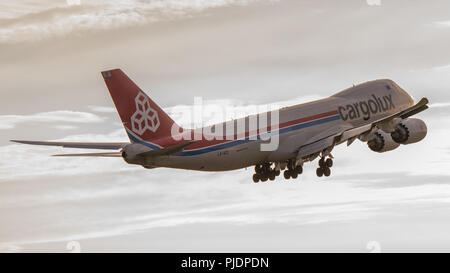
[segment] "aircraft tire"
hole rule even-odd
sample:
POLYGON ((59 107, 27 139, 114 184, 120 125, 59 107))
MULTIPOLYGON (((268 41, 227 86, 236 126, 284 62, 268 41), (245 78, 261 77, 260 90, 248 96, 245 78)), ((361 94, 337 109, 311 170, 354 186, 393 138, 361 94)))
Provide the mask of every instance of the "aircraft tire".
POLYGON ((260 177, 259 174, 255 173, 254 175, 253 173, 253 181, 254 183, 258 183, 260 181, 260 177))
POLYGON ((325 166, 325 162, 323 156, 319 161, 319 165, 320 167, 324 167, 325 166))
POLYGON ((299 166, 296 166, 295 170, 297 174, 302 174, 303 170, 303 168, 300 164, 299 166))
POLYGON ((274 181, 276 176, 275 172, 273 171, 271 172, 270 172, 269 176, 269 180, 272 181, 274 181))
POLYGON ((268 180, 268 176, 265 174, 261 176, 261 180, 262 182, 266 182, 268 180))
POLYGON ((328 158, 325 162, 326 167, 331 168, 333 165, 333 160, 330 158, 328 158))
POLYGON ((286 179, 290 179, 291 175, 290 176, 290 171, 289 170, 285 170, 283 176, 284 174, 284 178, 286 179))
POLYGON ((327 167, 328 168, 324 168, 323 172, 326 177, 330 176, 331 172, 331 169, 327 167))
POLYGON ((294 170, 293 172, 292 170, 291 176, 294 180, 295 179, 298 177, 298 173, 294 170))
POLYGON ((316 169, 316 174, 318 177, 322 177, 324 173, 322 167, 321 169, 320 167, 316 169))

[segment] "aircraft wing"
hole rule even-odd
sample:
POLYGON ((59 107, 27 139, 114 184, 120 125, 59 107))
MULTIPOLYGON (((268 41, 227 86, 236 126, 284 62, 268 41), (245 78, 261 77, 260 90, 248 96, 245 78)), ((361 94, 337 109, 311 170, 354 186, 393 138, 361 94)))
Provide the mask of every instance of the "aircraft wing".
POLYGON ((336 145, 347 141, 347 147, 351 144, 359 137, 369 133, 375 128, 391 121, 396 118, 404 119, 428 109, 427 103, 429 102, 427 98, 422 98, 418 103, 404 110, 389 116, 383 118, 373 122, 373 123, 354 128, 342 128, 340 132, 332 135, 325 136, 319 139, 312 139, 312 141, 300 147, 297 154, 298 159, 310 156, 321 152, 326 151, 330 152, 333 148, 336 145))
POLYGON ((62 142, 42 141, 38 141, 16 140, 10 140, 13 142, 25 144, 36 145, 54 146, 58 146, 66 148, 72 148, 95 149, 101 149, 118 150, 131 143, 125 142, 110 143, 96 142, 62 142))

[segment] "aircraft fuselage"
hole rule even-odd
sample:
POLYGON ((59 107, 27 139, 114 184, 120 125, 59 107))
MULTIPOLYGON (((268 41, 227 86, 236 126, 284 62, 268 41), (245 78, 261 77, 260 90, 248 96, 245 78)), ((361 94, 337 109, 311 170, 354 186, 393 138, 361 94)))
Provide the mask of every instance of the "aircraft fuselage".
MULTIPOLYGON (((337 133, 338 128, 347 127, 358 127, 403 110, 413 105, 413 98, 391 80, 375 80, 352 87, 327 98, 280 109, 279 114, 279 139, 278 148, 273 151, 261 151, 261 144, 269 142, 259 139, 251 139, 247 136, 233 139, 213 142, 206 140, 201 140, 180 152, 175 154, 146 158, 147 165, 158 167, 165 167, 207 171, 222 171, 238 169, 266 162, 284 161, 296 156, 298 147, 311 143, 320 138, 337 133)), ((248 126, 249 116, 235 121, 237 123, 242 122, 246 124, 246 135, 248 135, 248 126)), ((225 123, 213 125, 226 127, 225 123)), ((227 135, 226 129, 223 135, 227 135)))

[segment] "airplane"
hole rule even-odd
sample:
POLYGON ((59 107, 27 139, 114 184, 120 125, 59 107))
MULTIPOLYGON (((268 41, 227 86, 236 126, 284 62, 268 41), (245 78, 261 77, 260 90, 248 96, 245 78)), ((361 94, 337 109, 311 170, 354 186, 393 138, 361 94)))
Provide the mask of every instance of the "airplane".
POLYGON ((316 173, 317 177, 330 176, 334 158, 331 153, 334 147, 345 142, 349 146, 357 139, 368 144, 369 149, 375 152, 382 153, 396 149, 401 145, 407 145, 421 141, 427 135, 427 126, 423 120, 410 117, 427 109, 428 99, 423 98, 415 104, 413 98, 391 79, 380 79, 366 82, 346 89, 326 98, 279 109, 277 113, 270 111, 263 113, 267 116, 278 115, 277 122, 255 130, 251 128, 251 121, 260 120, 261 114, 249 116, 231 121, 231 124, 245 124, 245 130, 239 134, 233 126, 229 127, 230 121, 197 129, 184 129, 179 126, 119 68, 101 72, 130 141, 115 143, 65 142, 44 141, 10 140, 17 143, 91 149, 116 150, 112 152, 69 154, 58 154, 53 156, 122 157, 127 163, 140 165, 148 169, 163 167, 202 171, 224 171, 240 169, 254 166, 253 183, 272 181, 284 170, 283 175, 285 179, 296 178, 302 173, 304 163, 313 161, 319 157, 316 173), (278 137, 277 149, 267 150, 261 149, 261 145, 268 142, 267 134, 278 137), (216 131, 224 137, 209 138, 205 135, 198 137, 198 132, 205 132, 205 128, 209 132, 216 131))

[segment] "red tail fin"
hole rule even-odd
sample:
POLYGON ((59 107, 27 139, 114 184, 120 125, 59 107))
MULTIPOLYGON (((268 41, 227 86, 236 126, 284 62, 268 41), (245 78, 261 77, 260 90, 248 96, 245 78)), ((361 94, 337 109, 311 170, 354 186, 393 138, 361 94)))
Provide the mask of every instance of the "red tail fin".
POLYGON ((148 141, 157 144, 159 147, 166 146, 167 139, 171 134, 171 129, 174 123, 172 119, 152 100, 120 69, 103 71, 102 75, 121 119, 129 137, 132 142, 148 141))

